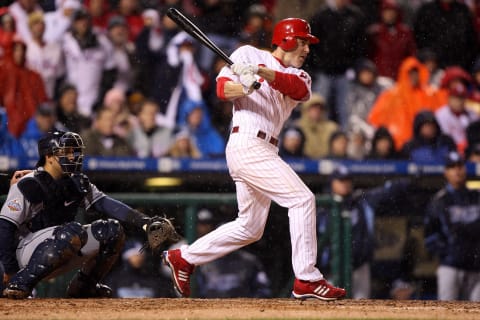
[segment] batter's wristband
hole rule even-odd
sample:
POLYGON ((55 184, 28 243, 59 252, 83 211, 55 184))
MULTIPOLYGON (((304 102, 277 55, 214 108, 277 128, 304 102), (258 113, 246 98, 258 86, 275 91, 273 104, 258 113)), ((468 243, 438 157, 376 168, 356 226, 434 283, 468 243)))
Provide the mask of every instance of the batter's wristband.
POLYGON ((216 89, 216 93, 218 98, 223 101, 226 101, 227 99, 225 96, 225 83, 232 80, 227 77, 221 77, 217 79, 216 89))

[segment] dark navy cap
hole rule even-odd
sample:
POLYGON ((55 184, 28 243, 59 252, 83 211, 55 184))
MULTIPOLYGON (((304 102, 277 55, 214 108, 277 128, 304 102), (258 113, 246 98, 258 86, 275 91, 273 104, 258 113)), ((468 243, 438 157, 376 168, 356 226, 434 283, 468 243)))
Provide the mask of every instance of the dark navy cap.
POLYGON ((352 179, 352 175, 349 169, 346 167, 342 165, 338 166, 333 170, 333 171, 330 178, 332 180, 336 179, 341 180, 348 180, 352 179))
POLYGON ((465 161, 461 155, 457 152, 450 152, 446 157, 445 163, 445 167, 453 167, 458 165, 462 165, 466 162, 465 161))

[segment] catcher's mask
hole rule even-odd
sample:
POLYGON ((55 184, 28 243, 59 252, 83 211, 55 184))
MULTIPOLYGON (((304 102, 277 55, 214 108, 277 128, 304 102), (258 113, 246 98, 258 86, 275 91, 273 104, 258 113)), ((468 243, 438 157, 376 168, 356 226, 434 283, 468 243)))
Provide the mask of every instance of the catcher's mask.
POLYGON ((38 141, 38 150, 40 159, 37 163, 37 167, 45 165, 45 156, 50 155, 56 156, 63 171, 68 174, 78 173, 82 171, 83 157, 83 150, 85 146, 82 139, 79 134, 73 132, 53 131, 55 132, 50 132, 38 141))

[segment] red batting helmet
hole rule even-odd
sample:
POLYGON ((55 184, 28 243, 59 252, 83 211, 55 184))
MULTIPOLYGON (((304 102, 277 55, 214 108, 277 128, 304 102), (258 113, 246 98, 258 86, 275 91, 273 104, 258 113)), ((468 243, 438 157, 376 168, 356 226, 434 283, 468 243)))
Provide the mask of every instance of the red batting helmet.
POLYGON ((311 34, 310 26, 307 21, 299 18, 288 18, 280 21, 275 25, 272 38, 272 45, 276 45, 283 49, 283 50, 288 51, 295 49, 297 44, 295 37, 306 39, 311 43, 314 44, 319 42, 318 38, 311 34))

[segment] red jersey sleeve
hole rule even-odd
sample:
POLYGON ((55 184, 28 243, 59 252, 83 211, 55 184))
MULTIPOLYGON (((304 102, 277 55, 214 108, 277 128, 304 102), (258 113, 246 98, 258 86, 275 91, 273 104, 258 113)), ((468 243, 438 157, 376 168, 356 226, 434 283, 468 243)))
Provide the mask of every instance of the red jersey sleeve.
POLYGON ((301 79, 297 75, 293 74, 284 73, 276 71, 275 74, 275 80, 269 84, 271 87, 290 97, 295 100, 301 100, 309 94, 309 91, 305 82, 301 79))

